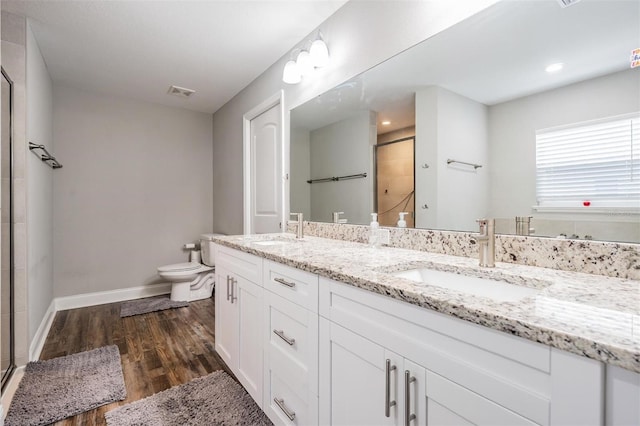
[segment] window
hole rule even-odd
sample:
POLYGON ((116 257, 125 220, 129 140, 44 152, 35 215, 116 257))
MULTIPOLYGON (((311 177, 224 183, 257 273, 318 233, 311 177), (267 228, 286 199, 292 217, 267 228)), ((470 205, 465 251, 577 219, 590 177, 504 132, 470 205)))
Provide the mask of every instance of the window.
POLYGON ((634 213, 640 211, 640 112, 634 114, 556 128, 543 130, 536 132, 536 186, 538 210, 568 209, 566 210, 580 209, 585 211, 610 210, 624 209, 634 213))

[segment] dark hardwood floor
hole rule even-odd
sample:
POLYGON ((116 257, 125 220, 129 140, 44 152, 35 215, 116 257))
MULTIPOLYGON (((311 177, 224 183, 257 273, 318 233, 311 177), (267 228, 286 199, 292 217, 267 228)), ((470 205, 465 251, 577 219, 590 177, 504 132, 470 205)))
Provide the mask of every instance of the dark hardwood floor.
POLYGON ((40 359, 45 360, 110 345, 117 345, 120 351, 127 394, 127 398, 123 401, 103 406, 96 409, 56 423, 56 425, 106 425, 104 413, 121 405, 141 399, 161 391, 221 369, 231 373, 214 350, 214 298, 189 303, 189 307, 167 310, 124 318, 120 318, 120 302, 58 312, 45 343, 40 359))

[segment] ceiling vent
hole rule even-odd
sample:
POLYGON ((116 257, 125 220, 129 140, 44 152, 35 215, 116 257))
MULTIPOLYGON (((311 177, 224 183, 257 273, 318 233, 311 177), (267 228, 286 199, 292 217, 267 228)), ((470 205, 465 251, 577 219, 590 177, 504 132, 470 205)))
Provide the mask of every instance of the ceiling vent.
POLYGON ((565 8, 574 4, 580 1, 581 0, 557 0, 561 7, 564 8, 565 8))
POLYGON ((167 93, 173 95, 180 97, 186 98, 190 97, 194 92, 195 94, 195 90, 185 88, 173 85, 171 85, 167 93))

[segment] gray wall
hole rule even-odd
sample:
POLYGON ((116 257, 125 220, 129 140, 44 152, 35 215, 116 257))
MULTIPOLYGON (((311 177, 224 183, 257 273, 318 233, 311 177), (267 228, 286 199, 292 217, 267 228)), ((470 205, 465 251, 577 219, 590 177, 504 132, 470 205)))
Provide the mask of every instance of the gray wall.
MULTIPOLYGON (((532 208, 536 203, 536 169, 535 134, 536 130, 623 114, 640 110, 638 95, 640 91, 640 74, 635 68, 496 105, 489 107, 490 156, 491 160, 490 193, 492 202, 490 216, 500 218, 510 218, 532 214, 532 208)), ((569 234, 575 233, 579 235, 590 234, 596 239, 631 241, 640 239, 640 225, 634 216, 593 215, 581 214, 576 228, 566 221, 575 221, 577 215, 549 214, 534 214, 534 226, 540 235, 556 235, 562 232, 569 234), (561 221, 554 226, 550 223, 542 222, 541 219, 561 221), (548 230, 542 229, 548 225, 548 230)))
POLYGON ((311 179, 310 170, 310 132, 302 129, 291 129, 290 142, 290 176, 291 212, 302 212, 305 218, 311 218, 311 202, 310 193, 311 187, 306 181, 311 179))
POLYGON ((342 219, 347 219, 349 223, 367 223, 373 210, 373 147, 376 142, 376 114, 368 111, 362 111, 352 117, 315 130, 310 133, 310 171, 311 179, 320 179, 330 177, 367 173, 367 178, 321 183, 315 183, 310 185, 311 207, 310 220, 328 222, 332 221, 332 212, 343 211, 342 219))
POLYGON ((166 264, 187 261, 187 253, 180 248, 184 243, 197 240, 200 234, 211 231, 212 204, 212 116, 207 114, 90 93, 54 84, 54 139, 57 156, 65 166, 54 173, 54 280, 56 297, 139 286, 157 282, 156 267, 166 264))
MULTIPOLYGON (((33 155, 28 155, 27 160, 27 227, 28 297, 29 341, 32 341, 39 326, 53 298, 53 169, 33 155)), ((53 140, 53 93, 52 82, 38 46, 30 27, 27 25, 26 37, 27 53, 26 61, 27 73, 27 140, 40 144, 44 144, 52 154, 57 155, 53 140)))
POLYGON ((428 228, 473 231, 477 229, 476 219, 486 216, 488 209, 488 187, 489 183, 487 107, 455 93, 439 87, 430 87, 416 93, 416 164, 415 168, 416 202, 416 227, 428 228), (447 164, 448 159, 483 165, 478 169, 457 163, 447 164), (426 163, 430 166, 426 169, 421 166, 426 163), (425 203, 429 209, 421 208, 425 203))
MULTIPOLYGON (((213 192, 214 196, 213 231, 231 234, 243 233, 242 115, 281 89, 285 90, 284 107, 288 110, 320 94, 329 89, 496 2, 496 0, 456 0, 455 5, 450 2, 349 1, 319 27, 329 48, 331 57, 329 65, 297 85, 287 85, 282 82, 282 71, 285 63, 289 58, 289 52, 285 55, 224 106, 213 115, 213 192)), ((287 114, 283 125, 288 132, 289 118, 287 114)), ((312 31, 313 37, 318 31, 312 31)))

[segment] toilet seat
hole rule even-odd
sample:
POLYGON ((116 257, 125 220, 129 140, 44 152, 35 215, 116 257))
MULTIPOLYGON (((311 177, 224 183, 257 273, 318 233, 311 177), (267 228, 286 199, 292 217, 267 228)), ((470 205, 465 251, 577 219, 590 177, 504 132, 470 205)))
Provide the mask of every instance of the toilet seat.
POLYGON ((201 268, 201 264, 193 262, 189 262, 183 263, 174 264, 163 266, 158 268, 158 272, 191 272, 201 268))

